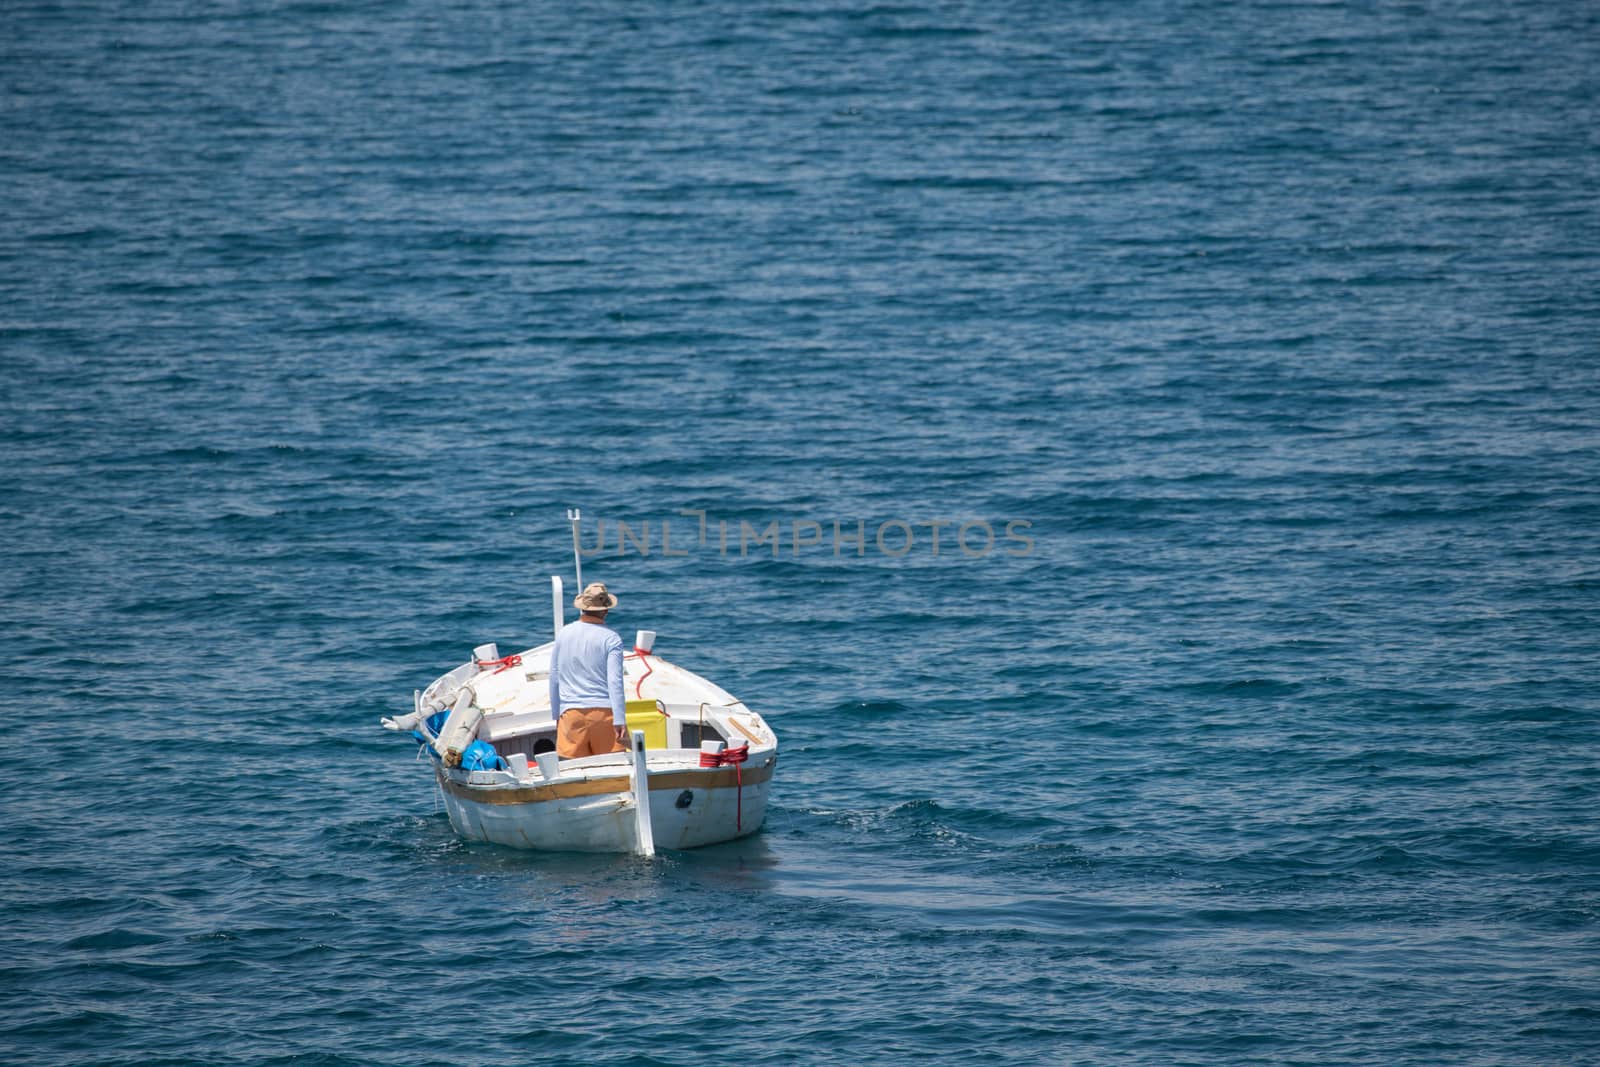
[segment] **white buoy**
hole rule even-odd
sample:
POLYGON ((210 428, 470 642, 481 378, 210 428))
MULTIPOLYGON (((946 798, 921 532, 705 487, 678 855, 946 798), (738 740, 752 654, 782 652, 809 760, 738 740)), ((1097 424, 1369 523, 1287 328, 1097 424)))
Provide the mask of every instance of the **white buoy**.
POLYGON ((651 819, 644 732, 632 731, 633 782, 636 816, 636 850, 640 856, 651 857, 655 854, 651 819))

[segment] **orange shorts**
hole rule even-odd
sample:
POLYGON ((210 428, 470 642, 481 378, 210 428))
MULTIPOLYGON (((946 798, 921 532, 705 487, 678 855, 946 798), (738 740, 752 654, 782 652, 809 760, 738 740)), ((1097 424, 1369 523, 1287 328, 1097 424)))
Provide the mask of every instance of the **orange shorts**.
POLYGON ((586 756, 625 751, 625 746, 618 742, 610 708, 567 709, 561 716, 558 724, 557 753, 561 759, 574 759, 586 756))

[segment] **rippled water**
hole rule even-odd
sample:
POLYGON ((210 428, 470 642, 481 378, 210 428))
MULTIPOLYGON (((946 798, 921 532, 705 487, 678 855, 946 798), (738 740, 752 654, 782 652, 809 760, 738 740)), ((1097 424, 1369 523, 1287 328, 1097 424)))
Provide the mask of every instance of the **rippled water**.
POLYGON ((0 1059, 22 1063, 462 1063, 1571 1064, 1600 1062, 1597 601, 1600 578, 1599 18, 1584 5, 1137 2, 1125 4, 461 3, 10 3, 0 21, 1 630, 16 743, 5 773, 0 1059), (640 859, 520 853, 456 840, 409 745, 376 724, 480 641, 531 646, 548 631, 547 576, 570 567, 569 507, 653 538, 586 562, 622 595, 616 628, 660 630, 660 651, 759 707, 781 734, 782 758, 765 832, 735 845, 640 859))

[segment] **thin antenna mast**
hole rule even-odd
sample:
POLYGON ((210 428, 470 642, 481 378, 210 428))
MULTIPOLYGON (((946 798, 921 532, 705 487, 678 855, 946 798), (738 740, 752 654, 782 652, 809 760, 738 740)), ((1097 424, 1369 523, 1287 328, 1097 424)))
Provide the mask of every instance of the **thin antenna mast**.
POLYGON ((584 587, 581 570, 581 554, 579 530, 581 519, 581 509, 567 509, 566 515, 572 527, 572 532, 575 564, 577 588, 581 592, 584 587))

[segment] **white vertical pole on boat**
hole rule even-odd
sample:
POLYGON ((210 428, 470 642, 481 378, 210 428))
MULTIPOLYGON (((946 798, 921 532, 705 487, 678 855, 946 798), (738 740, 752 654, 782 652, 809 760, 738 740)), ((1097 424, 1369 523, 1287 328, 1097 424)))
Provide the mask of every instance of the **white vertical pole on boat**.
POLYGON ((551 575, 554 634, 558 636, 564 624, 564 597, 562 580, 559 575, 551 575))
POLYGON ((636 850, 640 856, 649 857, 655 855, 649 798, 648 773, 646 758, 644 732, 632 731, 633 770, 633 787, 636 811, 636 850))
POLYGON ((581 552, 580 531, 581 509, 567 509, 566 514, 572 528, 577 588, 582 591, 584 587, 581 572, 581 552))

